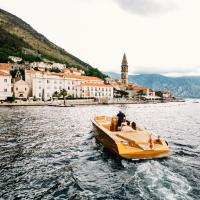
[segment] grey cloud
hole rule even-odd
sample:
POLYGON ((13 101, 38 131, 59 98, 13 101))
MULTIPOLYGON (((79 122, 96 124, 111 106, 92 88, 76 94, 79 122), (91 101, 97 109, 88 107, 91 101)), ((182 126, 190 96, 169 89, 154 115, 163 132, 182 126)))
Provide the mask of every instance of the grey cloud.
POLYGON ((144 15, 152 15, 160 13, 165 13, 173 10, 177 8, 177 6, 174 1, 175 0, 113 0, 118 3, 121 8, 135 14, 144 15))

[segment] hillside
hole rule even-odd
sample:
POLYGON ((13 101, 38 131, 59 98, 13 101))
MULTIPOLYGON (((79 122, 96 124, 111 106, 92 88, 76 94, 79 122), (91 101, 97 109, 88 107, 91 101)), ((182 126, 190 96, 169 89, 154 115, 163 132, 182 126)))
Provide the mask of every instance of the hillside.
POLYGON ((59 47, 50 41, 44 36, 35 30, 28 24, 19 18, 1 9, 0 10, 0 62, 6 61, 8 56, 10 55, 23 57, 24 60, 31 61, 38 61, 42 59, 46 59, 67 64, 68 67, 75 66, 81 68, 85 71, 87 75, 96 75, 100 77, 105 77, 98 69, 92 67, 78 58, 72 55, 63 49, 59 47))
MULTIPOLYGON (((157 74, 143 74, 139 75, 129 75, 129 81, 137 84, 149 87, 155 90, 164 90, 171 91, 176 97, 191 98, 200 98, 200 77, 168 77, 157 74)), ((119 78, 120 76, 119 74, 111 72, 106 73, 114 78, 119 78)))

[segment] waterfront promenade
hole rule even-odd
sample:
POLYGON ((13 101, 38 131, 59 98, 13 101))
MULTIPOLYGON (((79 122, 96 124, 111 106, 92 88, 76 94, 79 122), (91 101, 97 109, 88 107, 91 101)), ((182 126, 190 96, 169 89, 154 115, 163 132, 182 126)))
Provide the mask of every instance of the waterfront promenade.
MULTIPOLYGON (((100 105, 105 104, 109 105, 116 104, 137 104, 156 103, 164 103, 160 100, 147 100, 149 101, 141 100, 137 100, 120 98, 116 99, 105 100, 101 99, 100 100, 88 99, 79 99, 69 100, 65 100, 65 105, 100 105)), ((14 102, 3 102, 3 100, 0 104, 0 106, 51 106, 64 105, 64 100, 46 101, 27 101, 17 100, 14 102)), ((173 102, 169 100, 167 101, 165 101, 165 103, 169 102, 173 102)))

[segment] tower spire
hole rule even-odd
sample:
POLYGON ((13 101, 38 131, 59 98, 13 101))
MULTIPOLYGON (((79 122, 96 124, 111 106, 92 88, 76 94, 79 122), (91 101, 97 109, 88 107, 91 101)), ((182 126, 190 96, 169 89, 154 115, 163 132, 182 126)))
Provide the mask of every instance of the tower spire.
POLYGON ((124 53, 121 65, 121 80, 124 85, 127 85, 128 83, 128 64, 126 56, 126 54, 124 53))
POLYGON ((126 54, 124 53, 122 61, 122 65, 127 65, 128 67, 127 57, 126 59, 126 54))

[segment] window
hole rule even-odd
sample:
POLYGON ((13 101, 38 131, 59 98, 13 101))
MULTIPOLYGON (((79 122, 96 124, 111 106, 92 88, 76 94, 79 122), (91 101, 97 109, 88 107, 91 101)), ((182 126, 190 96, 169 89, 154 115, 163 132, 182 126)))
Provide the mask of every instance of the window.
POLYGON ((16 87, 16 91, 18 91, 18 87, 16 87))
POLYGON ((42 96, 40 92, 39 95, 40 98, 42 96))
POLYGON ((27 89, 28 88, 25 88, 25 92, 27 89))
POLYGON ((68 90, 70 90, 70 87, 68 85, 68 90))
POLYGON ((50 80, 47 80, 47 84, 50 83, 50 80))
POLYGON ((7 79, 4 79, 4 82, 7 83, 7 79))
POLYGON ((54 89, 57 90, 57 87, 55 85, 54 89))
POLYGON ((62 86, 59 86, 60 91, 62 88, 62 86))
POLYGON ((41 86, 39 86, 39 89, 41 89, 41 86))
POLYGON ((55 79, 54 83, 57 84, 57 81, 55 79))
POLYGON ((7 92, 7 89, 4 89, 4 92, 7 92))

